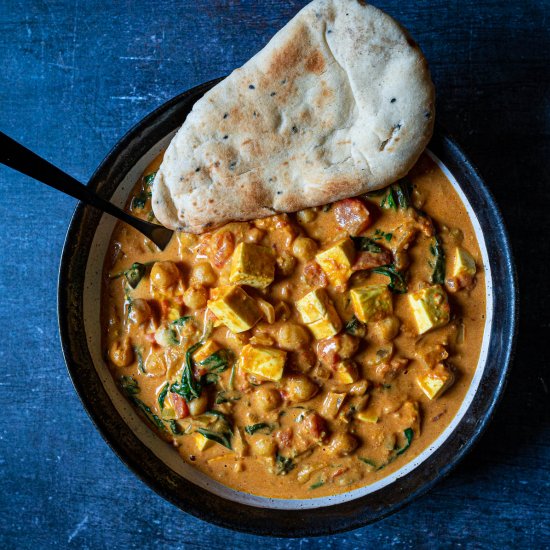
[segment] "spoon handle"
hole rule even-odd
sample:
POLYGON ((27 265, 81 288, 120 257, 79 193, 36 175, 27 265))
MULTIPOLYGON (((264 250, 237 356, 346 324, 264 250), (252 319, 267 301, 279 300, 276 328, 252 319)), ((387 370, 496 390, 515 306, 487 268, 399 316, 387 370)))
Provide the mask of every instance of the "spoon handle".
POLYGON ((120 214, 127 214, 115 206, 100 197, 87 187, 55 166, 0 131, 0 162, 55 189, 71 196, 83 202, 120 218, 120 214))
POLYGON ((172 234, 170 230, 134 217, 106 200, 100 197, 92 190, 47 161, 0 131, 0 162, 51 187, 113 216, 129 224, 155 242, 159 248, 164 249, 172 234))

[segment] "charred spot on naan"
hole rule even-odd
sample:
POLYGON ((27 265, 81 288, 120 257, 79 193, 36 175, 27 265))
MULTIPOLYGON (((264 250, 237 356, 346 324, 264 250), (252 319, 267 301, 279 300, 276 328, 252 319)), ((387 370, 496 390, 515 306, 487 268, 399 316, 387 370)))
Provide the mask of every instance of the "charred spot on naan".
POLYGON ((317 74, 321 74, 324 70, 326 65, 325 60, 322 53, 318 50, 313 52, 312 52, 306 60, 305 65, 306 70, 313 73, 317 74))

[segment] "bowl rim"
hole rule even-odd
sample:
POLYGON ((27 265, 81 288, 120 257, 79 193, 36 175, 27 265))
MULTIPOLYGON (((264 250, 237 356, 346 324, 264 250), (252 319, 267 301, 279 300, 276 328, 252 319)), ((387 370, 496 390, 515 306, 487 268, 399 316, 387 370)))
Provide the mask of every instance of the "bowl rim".
MULTIPOLYGON (((489 345, 493 344, 495 322, 501 326, 499 344, 494 350, 498 357, 494 371, 484 373, 469 409, 448 439, 421 464, 411 472, 378 491, 351 501, 320 508, 288 511, 257 507, 226 500, 194 485, 171 470, 158 458, 127 427, 102 387, 88 350, 83 327, 82 289, 91 239, 81 230, 101 217, 101 213, 79 202, 76 206, 66 234, 58 277, 58 322, 62 349, 69 375, 89 417, 106 442, 123 463, 139 478, 161 496, 185 512, 219 526, 251 534, 284 537, 319 536, 347 531, 375 522, 397 511, 428 491, 457 465, 478 440, 490 421, 503 394, 515 348, 518 312, 517 277, 508 235, 503 218, 491 194, 474 166, 454 140, 437 126, 429 147, 450 170, 470 202, 481 225, 486 242, 495 288, 499 280, 505 291, 494 293, 494 317, 489 345), (465 428, 465 423, 475 401, 480 410, 472 423, 465 428), (407 494, 397 488, 423 473, 407 494), (454 448, 449 461, 443 460, 443 450, 454 448), (137 457, 129 449, 140 451, 137 457), (182 493, 182 489, 193 489, 188 493, 182 493)), ((108 199, 126 173, 151 147, 151 142, 167 125, 178 126, 190 110, 195 101, 218 82, 220 78, 193 87, 163 104, 135 124, 118 142, 99 165, 87 184, 108 199)))

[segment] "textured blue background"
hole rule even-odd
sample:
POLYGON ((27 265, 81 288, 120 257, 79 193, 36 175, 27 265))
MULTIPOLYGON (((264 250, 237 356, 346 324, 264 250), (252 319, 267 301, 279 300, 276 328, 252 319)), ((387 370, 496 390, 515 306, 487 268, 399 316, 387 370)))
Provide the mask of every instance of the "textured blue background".
MULTIPOLYGON (((548 286, 550 219, 550 4, 546 1, 444 0, 382 0, 377 4, 404 23, 426 51, 438 92, 438 120, 458 137, 488 182, 505 214, 518 261, 523 308, 517 357, 502 404, 481 442, 452 474, 427 495, 403 511, 375 525, 330 538, 295 541, 256 538, 213 527, 175 509, 137 480, 116 458, 92 426, 71 385, 63 363, 56 325, 56 276, 64 236, 75 201, 0 166, 0 547, 47 548, 55 546, 86 548, 244 548, 254 544, 272 548, 466 547, 485 548, 550 548, 550 402, 547 346, 550 329, 548 286)), ((223 75, 249 58, 306 2, 302 0, 89 1, 81 0, 2 0, 0 7, 0 129, 85 182, 118 138, 135 122, 173 95, 201 82, 223 75)))

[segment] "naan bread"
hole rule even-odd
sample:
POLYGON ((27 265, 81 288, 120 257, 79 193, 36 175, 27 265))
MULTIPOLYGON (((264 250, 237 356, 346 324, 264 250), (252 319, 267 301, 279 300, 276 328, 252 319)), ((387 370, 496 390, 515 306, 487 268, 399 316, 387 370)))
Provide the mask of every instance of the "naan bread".
POLYGON ((434 118, 434 91, 426 61, 419 48, 399 24, 380 10, 356 0, 313 0, 285 25, 259 53, 213 88, 199 100, 170 144, 154 182, 153 205, 155 216, 164 226, 199 233, 233 220, 247 220, 324 204, 384 187, 407 173, 424 149, 432 134, 434 118))

